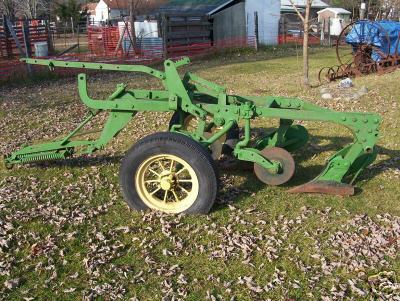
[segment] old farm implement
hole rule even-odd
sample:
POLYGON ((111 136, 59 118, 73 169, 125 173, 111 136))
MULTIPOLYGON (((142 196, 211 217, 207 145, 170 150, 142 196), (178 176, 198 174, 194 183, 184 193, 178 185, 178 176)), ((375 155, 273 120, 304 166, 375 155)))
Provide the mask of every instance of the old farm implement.
POLYGON ((336 53, 338 62, 338 66, 326 67, 322 68, 319 73, 319 79, 321 83, 323 80, 332 81, 347 77, 354 77, 374 73, 383 74, 393 71, 400 66, 399 44, 400 38, 400 22, 388 21, 374 21, 362 20, 347 25, 342 31, 338 38, 336 45, 336 53))
POLYGON ((293 122, 297 120, 321 121, 339 124, 349 129, 354 136, 355 140, 330 158, 326 167, 318 177, 309 183, 292 189, 293 193, 322 193, 348 196, 354 194, 353 183, 362 170, 376 159, 376 146, 381 118, 375 114, 348 112, 335 112, 295 98, 228 95, 225 88, 201 78, 189 72, 181 77, 176 69, 189 63, 189 58, 176 61, 166 60, 164 64, 165 70, 161 71, 146 66, 120 65, 33 59, 25 59, 28 64, 46 65, 52 68, 61 67, 95 69, 144 73, 160 80, 164 84, 165 90, 129 90, 125 84, 119 84, 114 92, 105 100, 92 99, 88 94, 87 78, 85 74, 78 75, 78 87, 80 98, 89 110, 83 122, 72 132, 58 141, 25 147, 5 157, 6 164, 10 167, 15 164, 67 158, 77 154, 90 154, 105 147, 108 142, 120 132, 137 113, 143 111, 174 112, 168 132, 157 133, 146 137, 138 142, 127 152, 120 169, 120 182, 125 199, 132 208, 139 210, 152 209, 172 213, 205 213, 209 211, 217 195, 217 171, 214 157, 219 157, 217 144, 225 143, 229 136, 239 140, 231 148, 231 154, 239 160, 253 163, 256 176, 263 182, 270 185, 281 185, 291 180, 295 170, 295 163, 290 153, 305 145, 309 137, 306 128, 293 122), (73 139, 84 126, 105 110, 110 115, 99 138, 93 141, 73 139), (258 118, 279 120, 279 126, 273 131, 253 142, 251 121, 258 118), (243 134, 239 136, 239 126, 243 134))

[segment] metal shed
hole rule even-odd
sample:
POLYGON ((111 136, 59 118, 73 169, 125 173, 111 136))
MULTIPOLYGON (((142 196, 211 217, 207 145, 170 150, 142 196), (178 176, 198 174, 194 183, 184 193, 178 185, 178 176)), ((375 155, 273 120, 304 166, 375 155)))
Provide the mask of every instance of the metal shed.
POLYGON ((242 0, 240 1, 226 1, 225 5, 219 7, 209 13, 213 21, 214 38, 215 40, 241 37, 256 37, 258 43, 266 45, 272 45, 277 44, 278 40, 279 22, 280 16, 281 0, 242 0))

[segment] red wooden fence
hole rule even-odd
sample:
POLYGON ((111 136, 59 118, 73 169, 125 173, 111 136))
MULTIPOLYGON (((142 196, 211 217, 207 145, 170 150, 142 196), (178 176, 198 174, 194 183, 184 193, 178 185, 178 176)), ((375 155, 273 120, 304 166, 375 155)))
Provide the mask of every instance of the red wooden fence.
MULTIPOLYGON (((14 57, 19 56, 20 52, 17 48, 16 42, 12 36, 8 34, 6 34, 4 24, 0 24, 0 58, 7 58, 9 59, 14 57)), ((46 25, 42 24, 38 20, 33 20, 29 22, 29 38, 31 49, 33 49, 35 43, 48 41, 48 37, 49 33, 46 25)), ((22 22, 16 22, 13 27, 19 42, 22 46, 24 45, 23 30, 22 22)))

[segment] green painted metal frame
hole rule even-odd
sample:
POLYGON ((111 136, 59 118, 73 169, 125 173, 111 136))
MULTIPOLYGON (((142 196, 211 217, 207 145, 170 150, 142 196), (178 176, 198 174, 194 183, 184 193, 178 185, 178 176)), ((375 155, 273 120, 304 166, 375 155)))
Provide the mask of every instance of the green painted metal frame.
POLYGON ((292 125, 295 120, 329 122, 339 124, 349 129, 355 138, 354 142, 344 148, 331 157, 326 168, 315 180, 330 181, 342 183, 347 176, 352 176, 351 184, 363 169, 374 161, 376 156, 375 145, 379 136, 380 116, 376 114, 332 111, 295 98, 276 97, 270 96, 263 97, 228 95, 225 88, 188 72, 182 78, 176 69, 191 62, 187 58, 177 61, 168 60, 164 62, 164 72, 146 66, 75 62, 35 59, 23 59, 28 64, 46 65, 52 69, 58 67, 145 73, 162 81, 165 90, 128 90, 125 84, 118 85, 114 93, 104 100, 93 99, 88 95, 87 78, 85 74, 78 74, 78 88, 80 98, 89 109, 89 113, 77 128, 63 139, 54 142, 25 147, 7 156, 4 160, 8 166, 20 163, 28 163, 51 159, 63 159, 77 153, 92 153, 105 147, 134 117, 137 112, 144 111, 171 112, 176 111, 189 114, 199 119, 199 128, 194 132, 189 132, 184 128, 183 123, 173 126, 171 130, 186 135, 208 147, 227 133, 235 126, 243 124, 244 136, 234 149, 234 154, 238 159, 256 163, 267 169, 272 173, 277 171, 280 167, 279 163, 271 161, 261 155, 260 151, 265 147, 290 147, 295 148, 304 145, 308 138, 307 130, 296 131, 301 127, 292 125), (257 143, 258 147, 250 147, 251 121, 256 118, 279 119, 280 125, 276 132, 257 143), (81 129, 103 111, 109 111, 109 117, 99 138, 92 141, 81 141, 72 139, 81 129), (206 138, 204 134, 211 126, 219 129, 210 137, 206 138))

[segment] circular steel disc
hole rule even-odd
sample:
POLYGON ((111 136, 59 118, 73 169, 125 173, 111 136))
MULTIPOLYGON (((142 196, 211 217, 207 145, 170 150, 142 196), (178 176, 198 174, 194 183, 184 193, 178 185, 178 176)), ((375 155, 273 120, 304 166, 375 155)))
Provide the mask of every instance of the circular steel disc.
POLYGON ((254 171, 258 179, 266 184, 270 185, 275 186, 281 185, 287 182, 293 177, 295 170, 295 163, 293 158, 289 152, 284 149, 276 147, 271 148, 266 148, 261 151, 261 155, 267 159, 273 161, 280 162, 281 168, 279 172, 275 174, 270 172, 266 169, 257 164, 254 164, 254 171))

